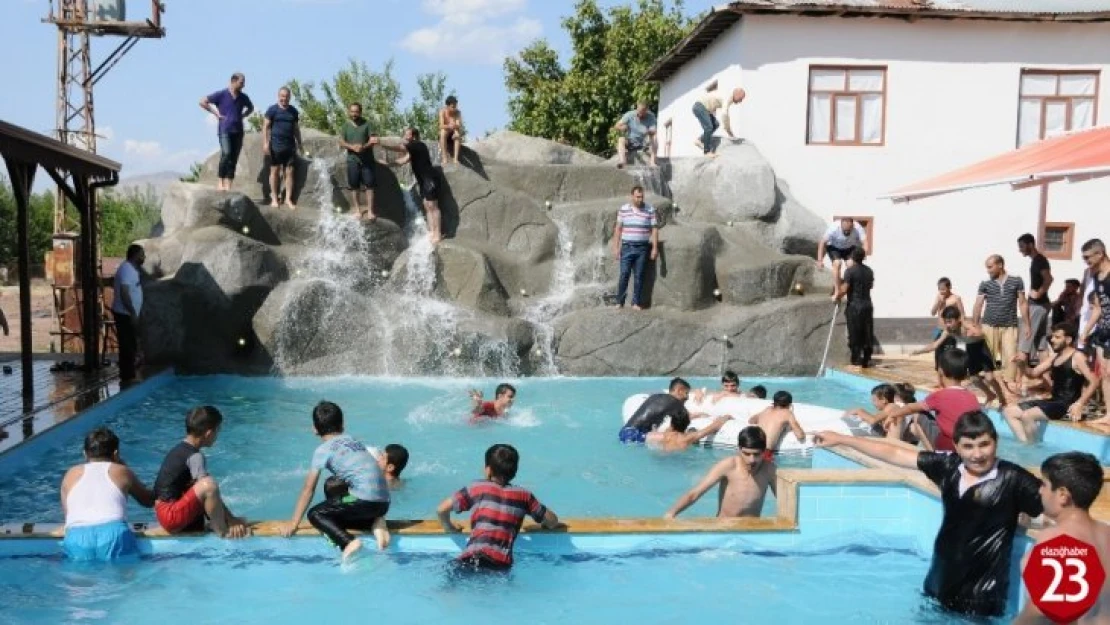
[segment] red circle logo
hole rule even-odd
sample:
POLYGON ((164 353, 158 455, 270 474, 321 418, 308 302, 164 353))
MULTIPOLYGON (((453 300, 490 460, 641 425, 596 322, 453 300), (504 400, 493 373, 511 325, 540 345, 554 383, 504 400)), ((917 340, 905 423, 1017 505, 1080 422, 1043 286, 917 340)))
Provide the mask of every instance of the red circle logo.
POLYGON ((1056 623, 1066 623, 1075 621, 1091 609, 1098 599, 1107 576, 1094 546, 1065 534, 1034 546, 1022 574, 1032 602, 1044 615, 1056 623))

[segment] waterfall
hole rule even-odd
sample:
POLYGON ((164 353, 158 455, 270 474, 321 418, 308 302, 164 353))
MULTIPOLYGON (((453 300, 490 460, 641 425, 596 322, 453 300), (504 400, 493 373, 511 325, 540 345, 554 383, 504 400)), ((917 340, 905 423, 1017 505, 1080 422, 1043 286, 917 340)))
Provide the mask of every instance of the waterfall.
POLYGON ((323 158, 315 158, 311 165, 317 176, 316 183, 311 193, 318 204, 318 220, 316 226, 316 236, 304 261, 303 267, 296 270, 297 277, 321 279, 339 288, 359 290, 371 275, 370 252, 363 226, 358 220, 342 214, 332 201, 332 183, 329 162, 323 158))

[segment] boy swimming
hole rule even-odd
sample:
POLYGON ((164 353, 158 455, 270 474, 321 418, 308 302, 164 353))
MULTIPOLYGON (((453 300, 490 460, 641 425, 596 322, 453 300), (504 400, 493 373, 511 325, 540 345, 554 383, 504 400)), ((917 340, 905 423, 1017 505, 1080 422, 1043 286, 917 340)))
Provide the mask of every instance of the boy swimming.
POLYGON ((484 418, 500 418, 505 416, 515 401, 516 391, 515 387, 507 383, 500 383, 495 390, 495 397, 493 401, 483 401, 483 396, 480 390, 471 390, 469 394, 473 403, 472 410, 471 423, 475 423, 484 418))

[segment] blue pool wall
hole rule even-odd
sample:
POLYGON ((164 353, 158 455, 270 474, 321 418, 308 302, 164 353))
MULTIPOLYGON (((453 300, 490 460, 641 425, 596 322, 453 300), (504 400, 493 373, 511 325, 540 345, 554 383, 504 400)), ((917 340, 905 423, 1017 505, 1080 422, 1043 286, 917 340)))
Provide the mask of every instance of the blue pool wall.
POLYGON ((171 371, 166 371, 151 377, 139 384, 95 404, 78 414, 64 421, 35 434, 27 441, 13 447, 0 455, 0 474, 15 471, 34 463, 44 455, 63 446, 72 444, 74 440, 81 440, 88 431, 108 421, 116 414, 148 399, 153 393, 175 381, 175 374, 171 371))
MULTIPOLYGON (((1093 433, 1085 432, 1076 428, 1063 425, 1049 424, 1045 429, 1043 442, 1051 446, 1090 453, 1097 457, 1102 465, 1110 465, 1110 437, 1093 433)), ((866 397, 879 381, 835 370, 828 370, 825 374, 826 378, 860 390, 862 396, 866 397)), ((986 410, 999 433, 1000 437, 1013 440, 1014 435, 998 410, 986 410)), ((919 390, 919 398, 923 398, 923 394, 919 390)))

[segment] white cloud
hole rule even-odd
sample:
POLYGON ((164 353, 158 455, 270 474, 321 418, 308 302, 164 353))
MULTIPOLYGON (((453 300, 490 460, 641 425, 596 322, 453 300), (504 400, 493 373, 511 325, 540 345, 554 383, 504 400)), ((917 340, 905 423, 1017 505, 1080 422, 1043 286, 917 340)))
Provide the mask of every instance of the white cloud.
POLYGON ((204 117, 205 123, 207 126, 215 128, 218 124, 218 118, 214 115, 210 114, 206 114, 204 117))
POLYGON ((186 172, 192 163, 203 159, 206 155, 203 151, 195 149, 187 149, 171 151, 157 141, 126 139, 123 143, 124 158, 122 160, 125 171, 130 175, 158 171, 171 171, 186 172))
POLYGON ((422 7, 424 12, 439 19, 437 23, 409 33, 400 43, 403 48, 413 53, 436 58, 448 57, 458 61, 499 64, 507 57, 542 34, 542 24, 537 20, 523 16, 509 19, 527 9, 527 0, 423 0, 422 7))

